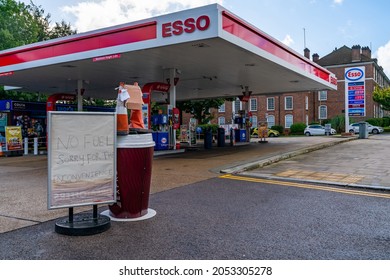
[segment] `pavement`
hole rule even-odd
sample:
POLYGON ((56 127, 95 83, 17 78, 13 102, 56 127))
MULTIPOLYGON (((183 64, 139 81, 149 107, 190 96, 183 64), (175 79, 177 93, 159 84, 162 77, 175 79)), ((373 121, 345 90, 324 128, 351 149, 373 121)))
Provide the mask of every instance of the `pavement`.
MULTIPOLYGON (((308 137, 287 137, 269 138, 267 143, 259 143, 257 139, 252 139, 250 143, 238 143, 231 147, 227 141, 224 147, 218 147, 215 143, 211 149, 206 149, 200 144, 177 153, 160 154, 156 153, 153 163, 151 190, 151 208, 153 203, 169 210, 175 210, 169 218, 157 210, 157 216, 150 220, 158 221, 161 216, 164 225, 160 229, 166 234, 164 238, 169 235, 169 231, 178 230, 182 236, 195 229, 176 225, 175 215, 180 216, 190 205, 184 204, 179 197, 195 197, 197 192, 208 191, 202 188, 203 181, 217 178, 225 173, 239 174, 246 176, 340 185, 354 187, 390 190, 390 158, 386 152, 390 143, 390 134, 371 135, 368 139, 359 139, 355 137, 328 136, 308 137), (178 200, 164 202, 164 198, 174 193, 178 200), (172 226, 167 228, 167 223, 172 226)), ((67 217, 68 209, 47 210, 47 155, 29 155, 20 157, 0 157, 0 245, 9 251, 1 250, 0 259, 72 259, 109 258, 104 254, 93 252, 93 245, 87 245, 75 236, 75 245, 90 252, 76 256, 69 253, 58 242, 69 243, 72 237, 59 235, 54 232, 54 222, 61 217, 67 217), (31 244, 30 237, 36 241, 35 245, 31 244), (56 250, 51 250, 57 246, 56 250)), ((212 216, 205 213, 201 213, 202 209, 193 209, 193 213, 204 217, 201 228, 213 226, 212 216)), ((102 242, 102 238, 106 238, 105 246, 112 246, 111 233, 102 233, 90 238, 102 242)), ((160 253, 154 256, 144 255, 145 258, 160 259, 178 258, 173 252, 160 253)), ((149 222, 137 222, 136 226, 130 226, 135 232, 145 230, 142 225, 149 226, 149 222)), ((150 242, 160 244, 160 232, 152 236, 150 242)), ((90 211, 89 207, 78 207, 75 213, 90 211)), ((179 258, 196 258, 196 252, 192 252, 179 258)), ((120 232, 122 226, 117 226, 117 229, 109 230, 125 238, 120 232)), ((127 255, 118 255, 113 254, 112 258, 132 258, 127 255)), ((185 225, 188 221, 188 217, 177 219, 185 225)))

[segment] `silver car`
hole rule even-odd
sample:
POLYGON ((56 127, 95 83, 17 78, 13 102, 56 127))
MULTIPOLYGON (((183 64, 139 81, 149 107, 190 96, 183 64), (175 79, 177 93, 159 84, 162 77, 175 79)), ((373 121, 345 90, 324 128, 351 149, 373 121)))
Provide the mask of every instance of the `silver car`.
MULTIPOLYGON (((320 125, 310 125, 305 128, 304 133, 306 136, 319 135, 326 135, 326 131, 324 126, 320 125)), ((330 134, 334 135, 335 133, 336 135, 336 130, 332 128, 330 130, 330 134)))
MULTIPOLYGON (((378 134, 383 132, 384 130, 383 128, 378 126, 374 126, 366 122, 368 131, 368 133, 373 134, 378 134)), ((352 133, 359 133, 359 129, 360 123, 353 123, 349 125, 349 132, 352 133)))

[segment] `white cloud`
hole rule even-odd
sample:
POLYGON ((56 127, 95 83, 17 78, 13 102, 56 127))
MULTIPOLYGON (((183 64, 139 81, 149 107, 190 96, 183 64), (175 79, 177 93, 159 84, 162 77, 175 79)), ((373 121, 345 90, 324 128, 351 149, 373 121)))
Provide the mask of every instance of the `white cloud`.
POLYGON ((390 79, 390 40, 387 44, 378 48, 377 53, 378 64, 383 67, 385 73, 390 79))
POLYGON ((287 34, 283 40, 282 41, 284 44, 290 47, 294 42, 294 41, 291 36, 287 34))
POLYGON ((333 3, 337 5, 341 5, 342 4, 344 0, 334 0, 333 3))
POLYGON ((107 0, 91 1, 84 1, 72 6, 64 6, 61 10, 72 15, 76 18, 74 28, 76 28, 78 32, 83 32, 96 29, 134 21, 172 12, 205 5, 215 3, 223 4, 223 0, 146 0, 142 1, 138 0, 107 0))

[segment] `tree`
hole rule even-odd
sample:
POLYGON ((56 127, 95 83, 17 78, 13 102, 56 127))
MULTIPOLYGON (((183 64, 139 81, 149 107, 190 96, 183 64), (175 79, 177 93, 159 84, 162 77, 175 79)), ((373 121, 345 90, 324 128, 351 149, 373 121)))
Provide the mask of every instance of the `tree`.
POLYGON ((32 0, 29 5, 11 0, 0 0, 0 50, 7 49, 19 46, 46 40, 65 36, 75 34, 77 30, 72 30, 71 26, 63 21, 61 23, 57 23, 51 28, 50 23, 51 14, 45 14, 44 9, 40 6, 35 5, 32 0))
POLYGON ((375 87, 374 91, 373 92, 373 99, 374 101, 379 103, 385 111, 390 111, 390 87, 384 88, 375 87))
POLYGON ((63 37, 74 34, 78 33, 77 32, 76 30, 72 30, 71 25, 62 20, 61 23, 56 22, 54 27, 49 31, 49 38, 51 39, 63 37))
POLYGON ((215 99, 193 100, 186 101, 182 102, 178 102, 177 107, 182 111, 184 111, 193 115, 193 117, 197 119, 199 125, 200 124, 208 124, 210 120, 211 120, 215 117, 211 114, 210 109, 213 108, 217 109, 218 108, 224 103, 226 99, 221 98, 217 98, 215 99))
POLYGON ((31 43, 36 42, 38 37, 38 31, 35 24, 32 24, 34 19, 28 8, 25 4, 17 2, 13 0, 0 0, 0 49, 6 49, 14 47, 31 43))
MULTIPOLYGON (((71 26, 63 21, 60 23, 56 23, 52 28, 50 25, 50 14, 45 14, 43 7, 35 5, 32 0, 29 5, 11 0, 0 0, 0 50, 2 50, 33 43, 65 36, 75 34, 77 30, 72 30, 71 26)), ((10 91, 4 91, 4 87, 0 87, 0 99, 7 99, 23 101, 44 101, 45 97, 37 93, 20 92, 10 91)))

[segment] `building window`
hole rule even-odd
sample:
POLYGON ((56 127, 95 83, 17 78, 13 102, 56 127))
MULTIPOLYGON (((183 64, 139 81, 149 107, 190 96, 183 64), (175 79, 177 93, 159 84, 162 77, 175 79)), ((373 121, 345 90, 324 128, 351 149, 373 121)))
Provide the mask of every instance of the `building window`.
POLYGON ((305 118, 305 122, 307 126, 309 123, 309 117, 306 113, 305 118))
POLYGON ((236 114, 238 114, 242 107, 242 102, 239 100, 235 100, 233 103, 233 112, 236 114))
POLYGON ((250 111, 257 111, 257 98, 251 98, 250 101, 250 111))
POLYGON ((327 107, 326 105, 323 105, 319 106, 319 119, 327 119, 327 107))
POLYGON ((218 112, 223 113, 225 112, 225 103, 224 103, 218 108, 218 112))
POLYGON ((218 120, 218 124, 221 125, 225 125, 225 117, 219 117, 218 120))
POLYGON ((285 97, 285 110, 293 110, 293 98, 292 96, 289 96, 285 97))
POLYGON ((319 91, 318 94, 319 101, 326 101, 327 99, 327 91, 323 90, 325 91, 319 91))
POLYGON ((290 128, 290 127, 293 123, 293 115, 289 114, 285 115, 285 128, 290 128))
POLYGON ((258 126, 258 120, 257 116, 252 116, 252 123, 251 127, 254 128, 258 126))
POLYGON ((308 96, 305 96, 305 110, 308 110, 309 104, 309 100, 308 96))
POLYGON ((268 115, 267 118, 267 123, 269 128, 272 128, 270 127, 275 126, 275 116, 273 115, 268 115))
POLYGON ((269 98, 267 98, 267 110, 275 110, 275 98, 273 97, 269 98))

